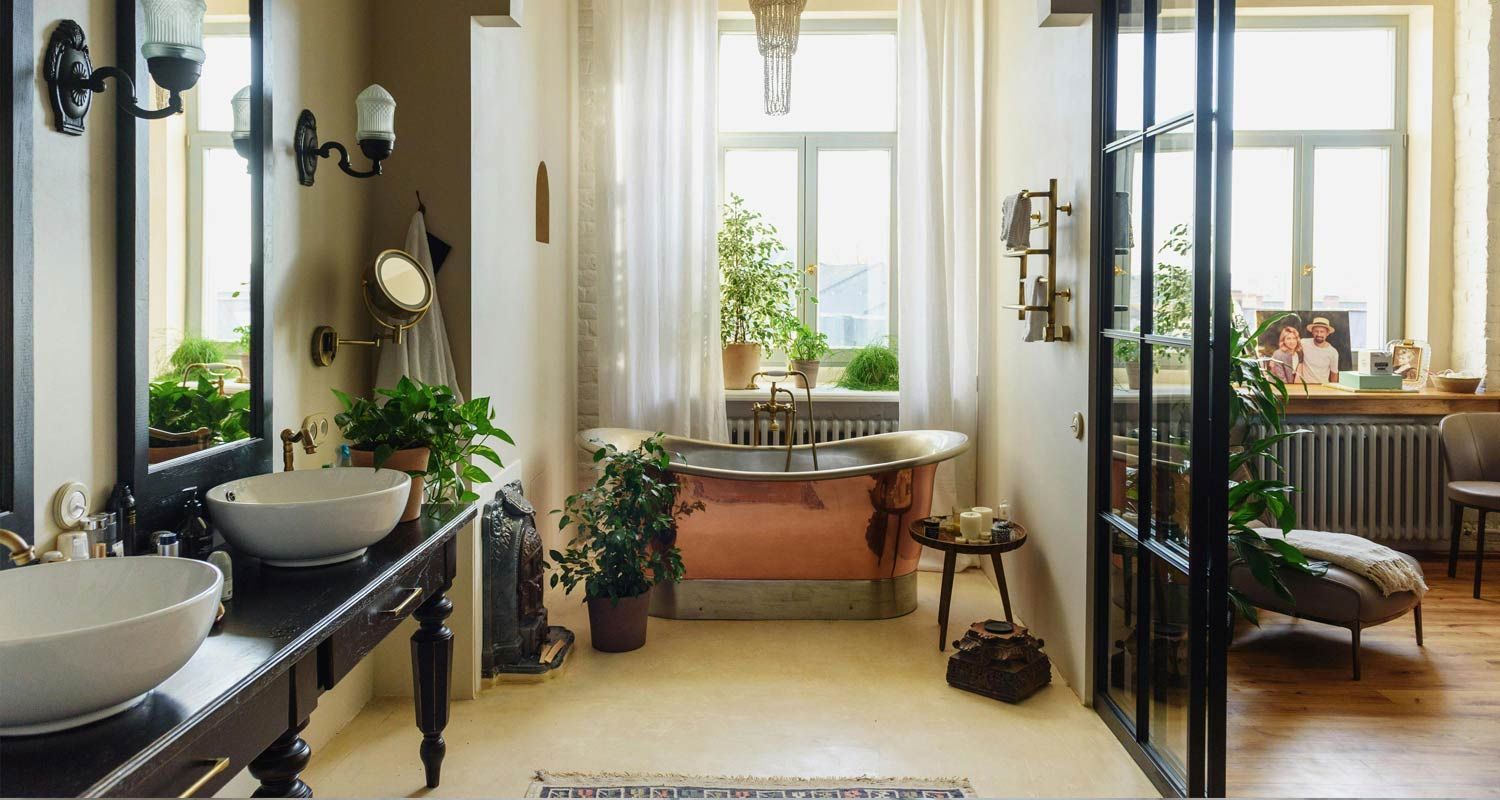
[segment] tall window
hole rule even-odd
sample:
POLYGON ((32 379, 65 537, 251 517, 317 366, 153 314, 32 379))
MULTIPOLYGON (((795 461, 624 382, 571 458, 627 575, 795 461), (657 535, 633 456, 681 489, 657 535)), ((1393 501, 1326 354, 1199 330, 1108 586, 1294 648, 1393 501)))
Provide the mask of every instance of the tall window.
POLYGON ((826 334, 837 353, 882 340, 895 333, 896 285, 893 266, 895 244, 896 38, 894 21, 806 21, 794 65, 791 113, 777 118, 764 115, 762 58, 758 52, 753 22, 727 21, 721 27, 719 105, 722 192, 725 199, 736 194, 778 230, 784 259, 805 267, 799 310, 803 323, 826 334))
MULTIPOLYGON (((1275 18, 1242 16, 1237 20, 1235 81, 1236 129, 1234 158, 1232 276, 1234 302, 1253 324, 1256 311, 1286 309, 1348 311, 1352 347, 1377 348, 1404 333, 1406 70, 1406 22, 1395 17, 1309 17, 1275 18)), ((1156 168, 1160 174, 1188 173, 1192 166, 1190 135, 1159 145, 1156 168)), ((1191 30, 1162 26, 1157 57, 1166 64, 1192 58, 1191 30)), ((1158 226, 1188 220, 1192 196, 1156 195, 1158 226)), ((1190 84, 1158 87, 1158 108, 1185 108, 1191 103, 1190 84)), ((1141 35, 1121 35, 1121 69, 1141 70, 1141 35)), ((1131 85, 1122 92, 1119 105, 1123 129, 1139 127, 1139 119, 1126 119, 1140 104, 1139 90, 1131 85)), ((1170 252, 1151 255, 1165 264, 1177 257, 1170 252)), ((1138 183, 1142 168, 1138 153, 1132 168, 1138 183)))
POLYGON ((206 338, 222 341, 237 340, 236 328, 250 325, 249 285, 251 258, 251 188, 245 160, 234 149, 231 136, 233 125, 231 99, 249 80, 251 69, 248 23, 216 23, 207 28, 203 45, 216 69, 206 71, 189 100, 187 140, 189 162, 187 259, 188 325, 206 338))

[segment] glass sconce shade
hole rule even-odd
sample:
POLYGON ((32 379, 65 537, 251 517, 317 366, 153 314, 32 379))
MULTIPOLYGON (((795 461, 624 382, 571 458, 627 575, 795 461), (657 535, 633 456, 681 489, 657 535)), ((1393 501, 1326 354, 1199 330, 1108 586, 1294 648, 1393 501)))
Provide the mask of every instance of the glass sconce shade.
POLYGON ((248 139, 252 133, 252 116, 251 111, 252 87, 248 85, 237 92, 231 100, 233 112, 233 126, 232 139, 248 139))
POLYGON ((204 21, 207 9, 206 0, 141 0, 147 29, 141 53, 148 59, 159 58, 184 58, 202 65, 206 56, 203 47, 204 21))
POLYGON ((397 104, 393 96, 379 84, 370 86, 359 95, 356 102, 358 113, 357 141, 377 140, 391 143, 395 142, 395 116, 397 104))

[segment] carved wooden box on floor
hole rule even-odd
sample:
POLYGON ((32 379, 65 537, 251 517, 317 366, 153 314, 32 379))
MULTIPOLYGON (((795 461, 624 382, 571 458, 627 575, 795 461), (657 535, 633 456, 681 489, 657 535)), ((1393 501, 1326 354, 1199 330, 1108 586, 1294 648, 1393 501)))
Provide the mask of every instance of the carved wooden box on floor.
POLYGON ((952 686, 1006 702, 1016 703, 1032 695, 1050 682, 1051 674, 1050 660, 1042 651, 1043 641, 1032 636, 1022 626, 992 620, 974 623, 955 645, 957 652, 948 660, 947 681, 952 686))

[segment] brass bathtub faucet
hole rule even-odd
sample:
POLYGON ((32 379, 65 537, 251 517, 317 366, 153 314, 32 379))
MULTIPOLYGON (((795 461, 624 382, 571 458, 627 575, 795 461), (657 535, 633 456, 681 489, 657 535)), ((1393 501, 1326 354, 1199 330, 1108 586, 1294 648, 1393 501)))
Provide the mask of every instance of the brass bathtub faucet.
POLYGON ((814 471, 818 471, 816 432, 811 429, 813 418, 813 405, 810 390, 810 383, 805 373, 798 371, 774 370, 755 374, 752 379, 752 385, 761 377, 770 378, 770 401, 752 404, 752 446, 760 446, 760 414, 765 413, 770 421, 769 432, 781 431, 780 417, 786 420, 786 459, 784 471, 790 473, 795 434, 795 423, 797 415, 795 394, 790 390, 779 386, 777 381, 793 377, 801 378, 806 394, 812 457, 814 471), (778 398, 784 392, 788 402, 780 402, 778 398))

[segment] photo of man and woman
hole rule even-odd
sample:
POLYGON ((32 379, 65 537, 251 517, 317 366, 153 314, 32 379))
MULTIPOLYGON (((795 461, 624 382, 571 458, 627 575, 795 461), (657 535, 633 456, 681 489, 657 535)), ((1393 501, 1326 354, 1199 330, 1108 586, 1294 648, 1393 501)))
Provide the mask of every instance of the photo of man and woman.
POLYGON ((1269 371, 1286 383, 1321 384, 1339 383, 1339 373, 1353 371, 1353 355, 1349 339, 1349 316, 1347 311, 1294 311, 1261 310, 1257 312, 1257 326, 1277 317, 1283 317, 1263 333, 1258 343, 1261 355, 1269 359, 1269 371))

